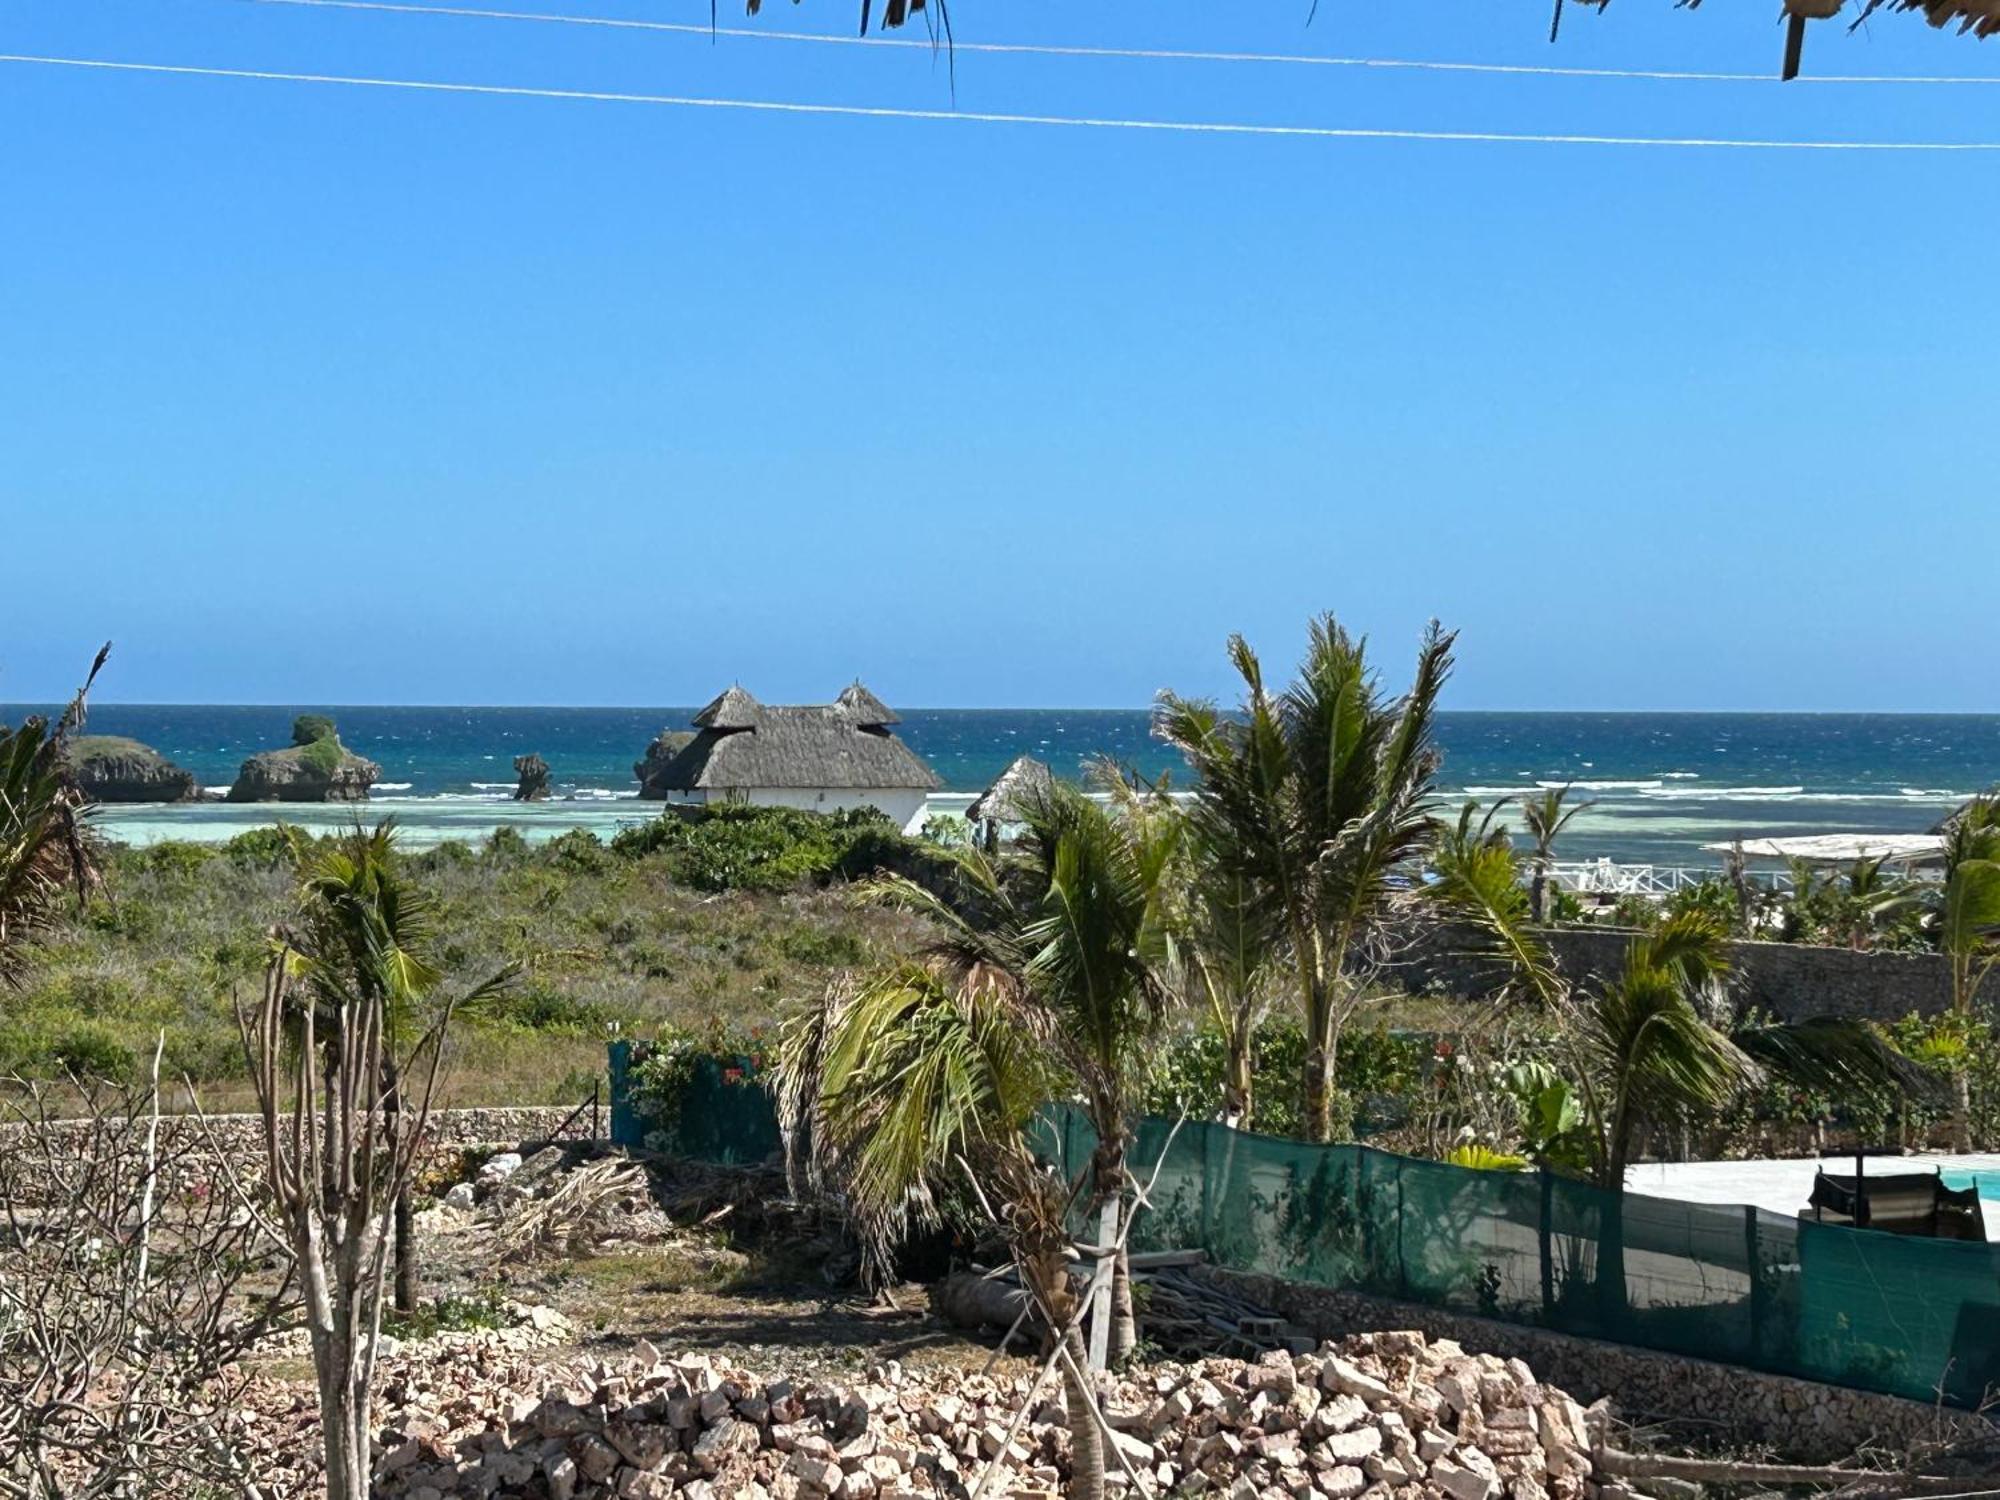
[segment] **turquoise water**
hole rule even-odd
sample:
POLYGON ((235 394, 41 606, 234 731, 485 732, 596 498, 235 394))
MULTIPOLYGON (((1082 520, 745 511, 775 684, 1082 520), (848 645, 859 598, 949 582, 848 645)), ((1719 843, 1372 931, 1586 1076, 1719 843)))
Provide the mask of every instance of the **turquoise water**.
MULTIPOLYGON (((1729 838, 1837 832, 1923 832, 1972 792, 2000 782, 2000 715, 1917 715, 1444 713, 1437 730, 1445 758, 1440 782, 1450 796, 1492 799, 1570 780, 1596 804, 1571 825, 1562 857, 1698 865, 1716 862, 1699 845, 1729 838)), ((503 821, 541 838, 574 826, 609 833, 654 811, 636 800, 632 764, 661 728, 685 728, 692 708, 560 708, 98 705, 91 711, 90 730, 142 739, 194 772, 204 785, 225 788, 247 754, 288 743, 291 719, 300 712, 326 712, 338 721, 344 742, 384 767, 371 808, 396 814, 414 841, 481 836, 503 821), (528 808, 511 804, 512 758, 530 750, 545 756, 561 800, 528 808)), ((1064 775, 1077 775, 1092 756, 1107 755, 1153 776, 1182 773, 1175 754, 1152 739, 1146 710, 916 710, 904 710, 901 734, 947 784, 934 809, 957 812, 1017 754, 1036 754, 1064 775)), ((277 818, 331 828, 352 816, 346 808, 199 805, 107 809, 101 823, 109 836, 137 842, 168 838, 220 839, 277 818)), ((28 709, 0 705, 0 720, 12 722, 28 709)))

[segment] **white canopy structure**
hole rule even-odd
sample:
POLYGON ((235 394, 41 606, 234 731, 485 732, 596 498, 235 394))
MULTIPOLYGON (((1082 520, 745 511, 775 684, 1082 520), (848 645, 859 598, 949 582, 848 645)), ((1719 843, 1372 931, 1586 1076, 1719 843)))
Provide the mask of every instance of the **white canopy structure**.
POLYGON ((1727 853, 1739 846, 1746 858, 1800 859, 1815 863, 1849 863, 1862 859, 1885 859, 1893 863, 1910 864, 1935 860, 1943 853, 1944 837, 1936 834, 1826 834, 1820 835, 1747 839, 1739 843, 1723 842, 1703 844, 1705 851, 1727 853))

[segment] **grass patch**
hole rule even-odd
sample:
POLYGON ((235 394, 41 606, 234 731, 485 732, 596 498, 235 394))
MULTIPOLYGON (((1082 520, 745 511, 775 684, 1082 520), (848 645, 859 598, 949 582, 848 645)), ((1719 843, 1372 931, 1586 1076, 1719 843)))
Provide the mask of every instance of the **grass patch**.
MULTIPOLYGON (((649 1038, 665 1028, 751 1027, 771 1022, 788 1000, 817 994, 834 974, 910 950, 920 929, 908 915, 853 903, 844 888, 804 879, 782 888, 714 891, 685 884, 673 856, 647 846, 618 852, 581 832, 536 847, 509 836, 404 855, 408 868, 438 899, 439 952, 451 989, 464 990, 509 962, 523 969, 514 990, 455 1025, 447 1104, 576 1102, 604 1071, 604 1042, 614 1036, 649 1038)), ((261 828, 219 846, 166 843, 109 854, 104 892, 66 917, 34 952, 21 988, 0 1006, 0 1073, 59 1080, 67 1073, 130 1078, 149 1060, 157 1033, 166 1032, 165 1079, 191 1078, 206 1105, 235 1108, 248 1094, 231 1004, 260 985, 269 929, 293 910, 293 882, 283 834, 261 828)))

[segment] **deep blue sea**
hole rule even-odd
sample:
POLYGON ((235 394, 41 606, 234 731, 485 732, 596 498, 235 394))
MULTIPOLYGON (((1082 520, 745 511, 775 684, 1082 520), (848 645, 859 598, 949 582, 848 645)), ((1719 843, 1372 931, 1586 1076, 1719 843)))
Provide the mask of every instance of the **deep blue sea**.
MULTIPOLYGON (((1571 825, 1561 856, 1678 865, 1714 865, 1700 845, 1732 838, 1839 832, 1923 832, 1969 794, 2000 782, 2000 715, 1874 715, 1458 712, 1439 716, 1444 787, 1451 798, 1493 798, 1568 780, 1596 804, 1571 825)), ((398 816, 412 842, 481 835, 505 821, 538 838, 578 825, 609 833, 654 811, 636 800, 632 764, 661 728, 685 728, 693 709, 131 705, 94 704, 88 729, 139 738, 196 773, 205 786, 226 787, 246 755, 288 743, 290 722, 298 712, 327 712, 350 747, 383 766, 373 804, 398 816), (514 755, 535 750, 551 764, 559 800, 526 808, 509 803, 514 755)), ((1110 756, 1153 776, 1181 772, 1175 755, 1152 739, 1146 710, 904 710, 900 733, 947 784, 933 810, 957 812, 1016 755, 1030 753, 1073 776, 1094 756, 1110 756)), ((278 817, 325 827, 352 815, 345 809, 198 804, 104 810, 105 834, 134 842, 171 838, 222 838, 278 817)), ((0 722, 47 709, 0 705, 0 722)))

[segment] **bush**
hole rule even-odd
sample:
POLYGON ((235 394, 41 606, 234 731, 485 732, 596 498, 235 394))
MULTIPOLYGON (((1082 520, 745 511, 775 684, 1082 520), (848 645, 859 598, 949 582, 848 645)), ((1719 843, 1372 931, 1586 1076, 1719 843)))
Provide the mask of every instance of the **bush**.
POLYGON ((292 742, 294 746, 309 746, 322 741, 335 739, 337 735, 336 723, 326 715, 306 714, 295 718, 292 728, 292 742))
POLYGON ((216 846, 177 840, 168 840, 124 853, 124 859, 133 871, 175 878, 187 878, 200 871, 221 854, 216 846))
POLYGON ((864 875, 884 865, 886 852, 901 853, 909 844, 885 817, 871 809, 855 809, 827 814, 784 808, 724 804, 698 809, 670 809, 648 824, 622 830, 612 839, 611 852, 626 859, 660 858, 674 882, 705 891, 786 889, 805 883, 864 875))
POLYGON ((323 776, 332 776, 339 768, 345 756, 345 752, 337 739, 327 738, 313 741, 301 747, 298 752, 301 763, 323 776))
POLYGON ((567 831, 545 844, 540 851, 543 862, 568 870, 594 875, 603 873, 611 867, 612 857, 596 834, 586 829, 577 828, 567 831))
POLYGON ((777 947, 786 957, 803 964, 826 968, 851 968, 859 965, 866 959, 867 949, 858 936, 846 930, 802 927, 788 930, 780 936, 777 947))
MULTIPOLYGON (((1431 1042, 1419 1034, 1356 1026, 1343 1033, 1336 1063, 1334 1113, 1337 1137, 1343 1120, 1363 1134, 1399 1121, 1423 1084, 1431 1042)), ((1171 1117, 1184 1112, 1191 1118, 1214 1118, 1220 1110, 1227 1053, 1219 1030, 1206 1026, 1171 1033, 1155 1048, 1142 1096, 1146 1111, 1171 1117)), ((1255 1083, 1253 1129, 1266 1134, 1298 1136, 1304 1125, 1302 1089, 1306 1042, 1302 1025, 1285 1016, 1265 1020, 1252 1035, 1252 1072, 1255 1083)))
POLYGON ((291 861, 293 849, 290 830, 284 823, 250 830, 235 836, 220 847, 222 855, 236 864, 247 867, 273 868, 291 861))
POLYGON ((682 1149, 683 1106, 703 1060, 711 1060, 722 1067, 724 1083, 750 1083, 764 1060, 761 1039, 754 1033, 741 1032, 713 1019, 701 1030, 668 1025, 634 1062, 629 1078, 630 1103, 647 1126, 647 1148, 675 1154, 682 1149))
POLYGON ((32 1024, 0 1034, 0 1069, 26 1077, 59 1078, 68 1073, 84 1080, 129 1081, 138 1074, 138 1059, 106 1023, 84 1019, 68 1019, 38 1026, 32 1024))
POLYGON ((497 863, 517 862, 528 858, 532 852, 529 844, 518 829, 510 825, 499 825, 493 830, 486 842, 484 854, 491 861, 497 863))
POLYGON ((493 997, 481 1007, 477 1018, 493 1025, 553 1035, 580 1035, 601 1034, 609 1029, 611 1019, 602 1008, 594 1003, 541 984, 532 984, 506 990, 493 997))

